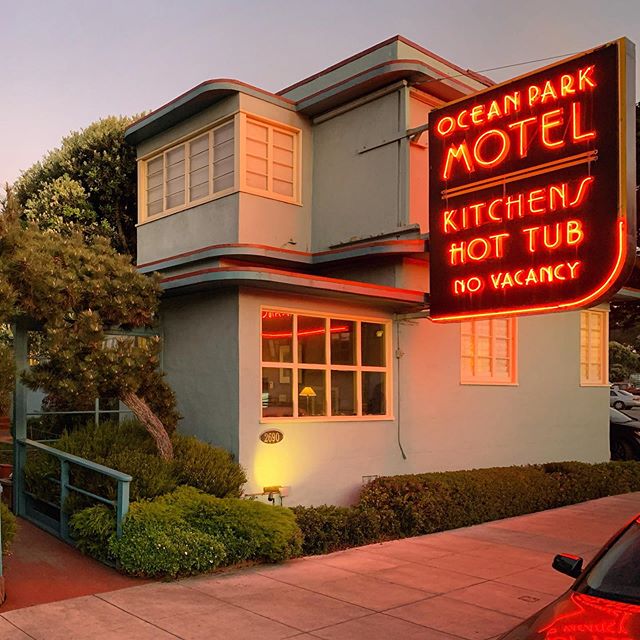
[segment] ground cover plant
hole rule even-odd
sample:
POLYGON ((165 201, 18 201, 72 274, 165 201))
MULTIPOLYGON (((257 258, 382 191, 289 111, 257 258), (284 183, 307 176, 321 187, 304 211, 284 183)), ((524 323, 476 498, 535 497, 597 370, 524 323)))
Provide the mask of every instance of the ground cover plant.
POLYGON ((303 554, 316 554, 386 540, 432 533, 563 506, 601 497, 640 490, 640 462, 611 462, 596 464, 573 462, 559 462, 546 464, 382 477, 364 486, 358 504, 352 507, 295 507, 296 518, 303 534, 303 554))

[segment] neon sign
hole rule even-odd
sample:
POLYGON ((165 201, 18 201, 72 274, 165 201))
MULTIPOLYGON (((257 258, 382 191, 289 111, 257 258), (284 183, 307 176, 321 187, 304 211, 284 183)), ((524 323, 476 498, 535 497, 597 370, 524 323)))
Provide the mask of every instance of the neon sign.
POLYGON ((430 113, 429 144, 430 166, 430 296, 432 320, 439 321, 568 310, 591 307, 609 298, 628 277, 635 258, 634 137, 634 44, 624 38, 444 106, 430 113))

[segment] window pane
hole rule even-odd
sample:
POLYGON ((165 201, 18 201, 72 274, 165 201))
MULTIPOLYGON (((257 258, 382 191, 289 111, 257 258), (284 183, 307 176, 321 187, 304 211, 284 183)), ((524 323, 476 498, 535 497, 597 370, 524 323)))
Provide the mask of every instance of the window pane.
POLYGON ((279 194, 291 197, 293 197, 293 183, 289 182, 285 182, 275 179, 273 181, 273 191, 279 194))
POLYGON ((213 133, 214 138, 213 142, 215 147, 226 142, 232 141, 234 137, 234 124, 232 120, 226 124, 215 129, 213 133))
POLYGON ((294 160, 293 152, 276 147, 274 147, 273 154, 273 158, 274 162, 291 168, 294 164, 293 158, 294 160))
POLYGON ((473 358, 462 356, 462 378, 468 378, 473 376, 473 358))
POLYGON ((469 356, 473 356, 473 346, 472 337, 469 335, 464 335, 464 333, 461 337, 461 353, 463 357, 469 356))
POLYGON ((147 215, 150 216, 155 215, 162 212, 162 199, 152 202, 148 202, 147 209, 147 215))
POLYGON ((382 372, 362 372, 362 405, 363 415, 386 415, 386 375, 382 372))
POLYGON ((167 210, 177 206, 183 205, 185 201, 185 194, 184 189, 174 194, 167 196, 167 210))
POLYGON ((493 330, 494 336, 504 338, 508 337, 509 331, 508 333, 509 320, 499 319, 497 320, 493 320, 493 330))
POLYGON ((325 382, 326 376, 324 370, 316 370, 300 369, 298 373, 298 416, 321 416, 326 415, 325 396, 325 382))
POLYGON ((262 370, 262 417, 293 417, 292 385, 292 369, 288 368, 276 368, 264 367, 262 370))
POLYGON ((279 180, 293 182, 293 168, 289 167, 274 162, 273 167, 273 172, 274 178, 279 180))
POLYGON ((190 154, 191 158, 192 158, 206 154, 208 155, 209 143, 209 134, 207 133, 193 140, 189 144, 190 154))
POLYGON ((356 415, 356 372, 352 371, 331 371, 331 389, 332 415, 337 416, 351 416, 356 415))
POLYGON ((501 358, 496 358, 495 363, 495 370, 494 374, 497 378, 504 379, 508 379, 509 375, 509 360, 501 358))
POLYGON ((246 180, 249 187, 265 190, 267 189, 267 178, 266 176, 253 173, 247 171, 246 180))
POLYGON ((292 362, 293 348, 293 314, 273 311, 262 311, 262 360, 270 362, 292 362))
POLYGON ((276 130, 273 130, 273 142, 274 146, 289 151, 293 150, 294 142, 294 136, 291 134, 276 130))
POLYGON ((331 343, 331 360, 332 364, 345 365, 356 365, 356 344, 355 331, 356 323, 352 321, 346 321, 333 319, 330 321, 331 343))
POLYGON ((491 339, 488 337, 478 336, 476 342, 477 348, 477 352, 478 356, 489 356, 491 353, 491 339))
POLYGON ((158 173, 162 173, 163 167, 163 156, 159 156, 147 162, 147 175, 150 176, 158 173))
POLYGON ((474 321, 475 325, 475 331, 476 335, 483 336, 490 336, 491 332, 491 320, 478 320, 474 321))
POLYGON ((478 357, 476 360, 476 370, 475 372, 477 376, 487 377, 491 375, 491 357, 478 357))
POLYGON ((298 360, 300 363, 313 364, 322 364, 326 362, 325 351, 326 319, 306 316, 299 316, 297 333, 298 339, 298 360))
POLYGON ((228 188, 232 188, 234 185, 234 176, 233 172, 222 177, 214 179, 214 192, 218 192, 228 188))
POLYGON ((231 173, 232 174, 234 170, 234 161, 233 157, 229 157, 215 162, 213 168, 214 177, 217 178, 231 173))
POLYGON ((267 126, 259 124, 255 122, 248 119, 247 122, 247 138, 250 140, 260 141, 261 142, 266 143, 268 138, 268 130, 267 126))
POLYGON ((376 323, 361 322, 362 344, 362 365, 367 366, 385 366, 385 325, 376 323))

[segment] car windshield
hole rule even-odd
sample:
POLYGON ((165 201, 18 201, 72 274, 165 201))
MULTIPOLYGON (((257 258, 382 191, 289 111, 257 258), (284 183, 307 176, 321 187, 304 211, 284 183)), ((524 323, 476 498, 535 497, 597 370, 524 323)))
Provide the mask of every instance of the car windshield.
POLYGON ((610 421, 615 424, 622 424, 630 422, 633 422, 633 418, 622 412, 616 409, 611 407, 610 410, 610 421))
POLYGON ((623 533, 589 572, 585 579, 580 585, 579 590, 594 596, 636 604, 640 604, 640 519, 638 519, 623 533))

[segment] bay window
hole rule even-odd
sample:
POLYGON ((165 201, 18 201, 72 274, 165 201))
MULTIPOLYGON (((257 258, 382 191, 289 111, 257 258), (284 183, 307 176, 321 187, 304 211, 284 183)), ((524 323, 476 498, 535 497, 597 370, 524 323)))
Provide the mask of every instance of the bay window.
POLYGON ((390 324, 385 321, 372 321, 340 318, 313 313, 298 313, 274 310, 262 310, 261 330, 262 370, 262 419, 307 418, 346 419, 360 417, 380 417, 389 415, 390 373, 390 324))

